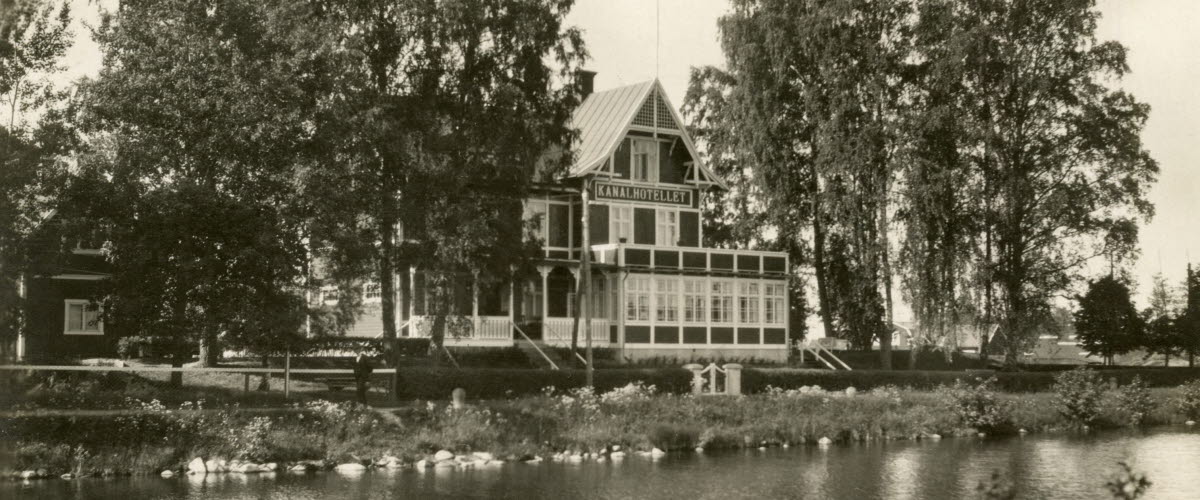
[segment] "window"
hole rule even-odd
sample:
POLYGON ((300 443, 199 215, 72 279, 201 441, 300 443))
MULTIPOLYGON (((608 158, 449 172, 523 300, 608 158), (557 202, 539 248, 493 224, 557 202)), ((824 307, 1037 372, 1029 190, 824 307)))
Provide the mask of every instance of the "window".
POLYGON ((589 311, 590 317, 595 318, 604 317, 606 296, 605 281, 603 277, 593 277, 592 282, 593 291, 592 298, 593 303, 592 307, 589 311))
POLYGON ((540 318, 542 315, 542 292, 540 283, 526 282, 523 287, 522 304, 522 311, 524 316, 528 318, 540 318))
POLYGON ((731 323, 733 319, 733 283, 729 281, 718 281, 714 280, 711 284, 711 321, 714 323, 731 323))
POLYGON ((629 205, 610 205, 610 232, 615 242, 620 242, 623 238, 625 242, 633 242, 633 207, 629 205))
POLYGON ((626 281, 626 320, 631 321, 649 321, 650 285, 650 279, 647 277, 629 277, 626 281))
POLYGON ((704 323, 706 319, 705 312, 707 299, 706 284, 703 280, 685 280, 684 285, 684 321, 691 323, 704 323))
POLYGON ((572 291, 567 293, 567 308, 566 315, 568 318, 572 318, 576 316, 575 309, 576 296, 576 292, 572 291))
POLYGON ((87 300, 65 299, 65 309, 64 335, 103 335, 103 325, 100 319, 100 311, 99 307, 87 300))
POLYGON ((632 153, 631 178, 636 181, 654 182, 658 180, 657 171, 657 141, 649 140, 638 140, 634 139, 633 144, 632 153))
POLYGON ((547 206, 544 202, 531 200, 526 202, 524 210, 524 219, 527 225, 527 229, 530 230, 532 235, 544 242, 548 242, 548 229, 549 223, 547 213, 547 206))
POLYGON ((746 282, 744 281, 739 283, 739 294, 738 298, 739 310, 739 322, 745 324, 755 324, 759 322, 759 304, 761 299, 759 288, 759 284, 755 282, 746 282))
POLYGON ((677 322, 679 318, 679 282, 673 278, 663 278, 655 279, 657 293, 655 302, 656 310, 655 320, 659 322, 677 322))
POLYGON ((656 231, 656 244, 660 246, 676 246, 678 243, 678 212, 672 209, 658 209, 656 212, 656 220, 657 224, 656 231))
POLYGON ((368 282, 363 285, 363 301, 367 303, 381 302, 381 287, 379 283, 375 282, 368 282))
POLYGON ((786 294, 786 285, 783 283, 768 283, 764 285, 764 322, 770 324, 780 324, 784 323, 786 316, 785 302, 786 294))
POLYGON ((320 294, 320 298, 321 302, 327 305, 336 305, 339 300, 339 291, 337 287, 322 287, 320 294))

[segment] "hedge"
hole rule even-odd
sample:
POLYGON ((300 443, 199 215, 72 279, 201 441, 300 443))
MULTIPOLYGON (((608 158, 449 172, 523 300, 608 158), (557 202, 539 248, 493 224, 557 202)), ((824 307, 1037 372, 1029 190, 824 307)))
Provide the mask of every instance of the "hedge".
MULTIPOLYGON (((448 368, 400 368, 399 394, 402 399, 448 399, 452 390, 460 387, 466 390, 469 399, 500 399, 515 396, 537 394, 550 385, 560 390, 586 386, 586 369, 550 370, 471 368, 458 369, 448 368)), ((662 369, 604 369, 594 371, 596 389, 601 392, 624 386, 635 381, 654 385, 661 391, 673 393, 686 393, 690 385, 691 373, 681 368, 666 368, 662 369)))
MULTIPOLYGON (((841 390, 850 387, 862 390, 888 385, 918 389, 932 389, 942 385, 950 385, 960 379, 967 381, 995 376, 1000 389, 1011 392, 1048 391, 1054 382, 1055 372, 935 371, 885 371, 871 370, 837 371, 794 369, 745 369, 743 375, 743 392, 747 394, 761 393, 769 386, 787 389, 816 385, 828 390, 841 390)), ((540 393, 545 387, 553 386, 560 390, 585 386, 585 370, 566 370, 415 368, 402 368, 401 373, 400 397, 410 399, 447 399, 454 388, 463 387, 470 399, 496 399, 540 393)), ((691 373, 680 368, 636 369, 621 368, 595 370, 595 384, 598 391, 603 392, 637 381, 654 385, 662 392, 682 394, 690 390, 691 373)), ((1137 375, 1150 387, 1175 386, 1200 378, 1200 368, 1138 368, 1105 370, 1100 375, 1124 385, 1137 375)))

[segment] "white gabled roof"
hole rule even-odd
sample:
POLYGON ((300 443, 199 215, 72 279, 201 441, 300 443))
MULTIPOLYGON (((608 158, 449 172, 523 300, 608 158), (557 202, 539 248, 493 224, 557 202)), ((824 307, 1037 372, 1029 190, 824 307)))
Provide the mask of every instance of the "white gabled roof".
POLYGON ((579 130, 580 138, 576 153, 576 160, 569 170, 569 177, 579 177, 603 166, 605 162, 616 150, 633 125, 635 118, 643 107, 655 105, 654 97, 661 99, 670 113, 669 119, 675 124, 673 129, 662 128, 661 132, 680 136, 695 164, 709 181, 724 189, 728 189, 727 184, 708 169, 701 159, 676 110, 670 103, 659 81, 657 79, 594 93, 588 96, 573 114, 570 126, 579 130))

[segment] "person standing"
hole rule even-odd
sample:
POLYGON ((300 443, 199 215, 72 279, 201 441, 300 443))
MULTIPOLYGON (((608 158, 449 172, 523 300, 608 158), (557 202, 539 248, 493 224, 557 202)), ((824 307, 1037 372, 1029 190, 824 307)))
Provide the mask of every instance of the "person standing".
POLYGON ((358 402, 365 405, 368 403, 366 398, 369 380, 373 368, 368 358, 359 353, 356 357, 354 368, 354 372, 356 384, 356 389, 358 402))

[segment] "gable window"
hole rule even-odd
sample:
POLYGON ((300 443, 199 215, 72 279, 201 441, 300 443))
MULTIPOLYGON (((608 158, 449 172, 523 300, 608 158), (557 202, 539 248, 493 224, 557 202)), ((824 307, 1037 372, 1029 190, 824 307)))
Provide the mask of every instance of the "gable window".
POLYGON ((633 139, 631 174, 631 178, 636 181, 654 182, 658 180, 657 169, 657 141, 649 140, 633 139))
POLYGON ((375 282, 368 282, 363 285, 363 301, 367 303, 381 302, 381 287, 379 283, 375 282))
POLYGON ((621 242, 623 240, 627 242, 633 242, 633 207, 628 205, 610 205, 610 233, 616 242, 621 242))
POLYGON ((676 246, 678 243, 678 212, 673 209, 658 209, 656 213, 656 244, 660 246, 676 246))
POLYGON ((65 307, 64 335, 103 335, 103 325, 100 319, 100 308, 96 305, 87 300, 69 299, 64 301, 65 307))

